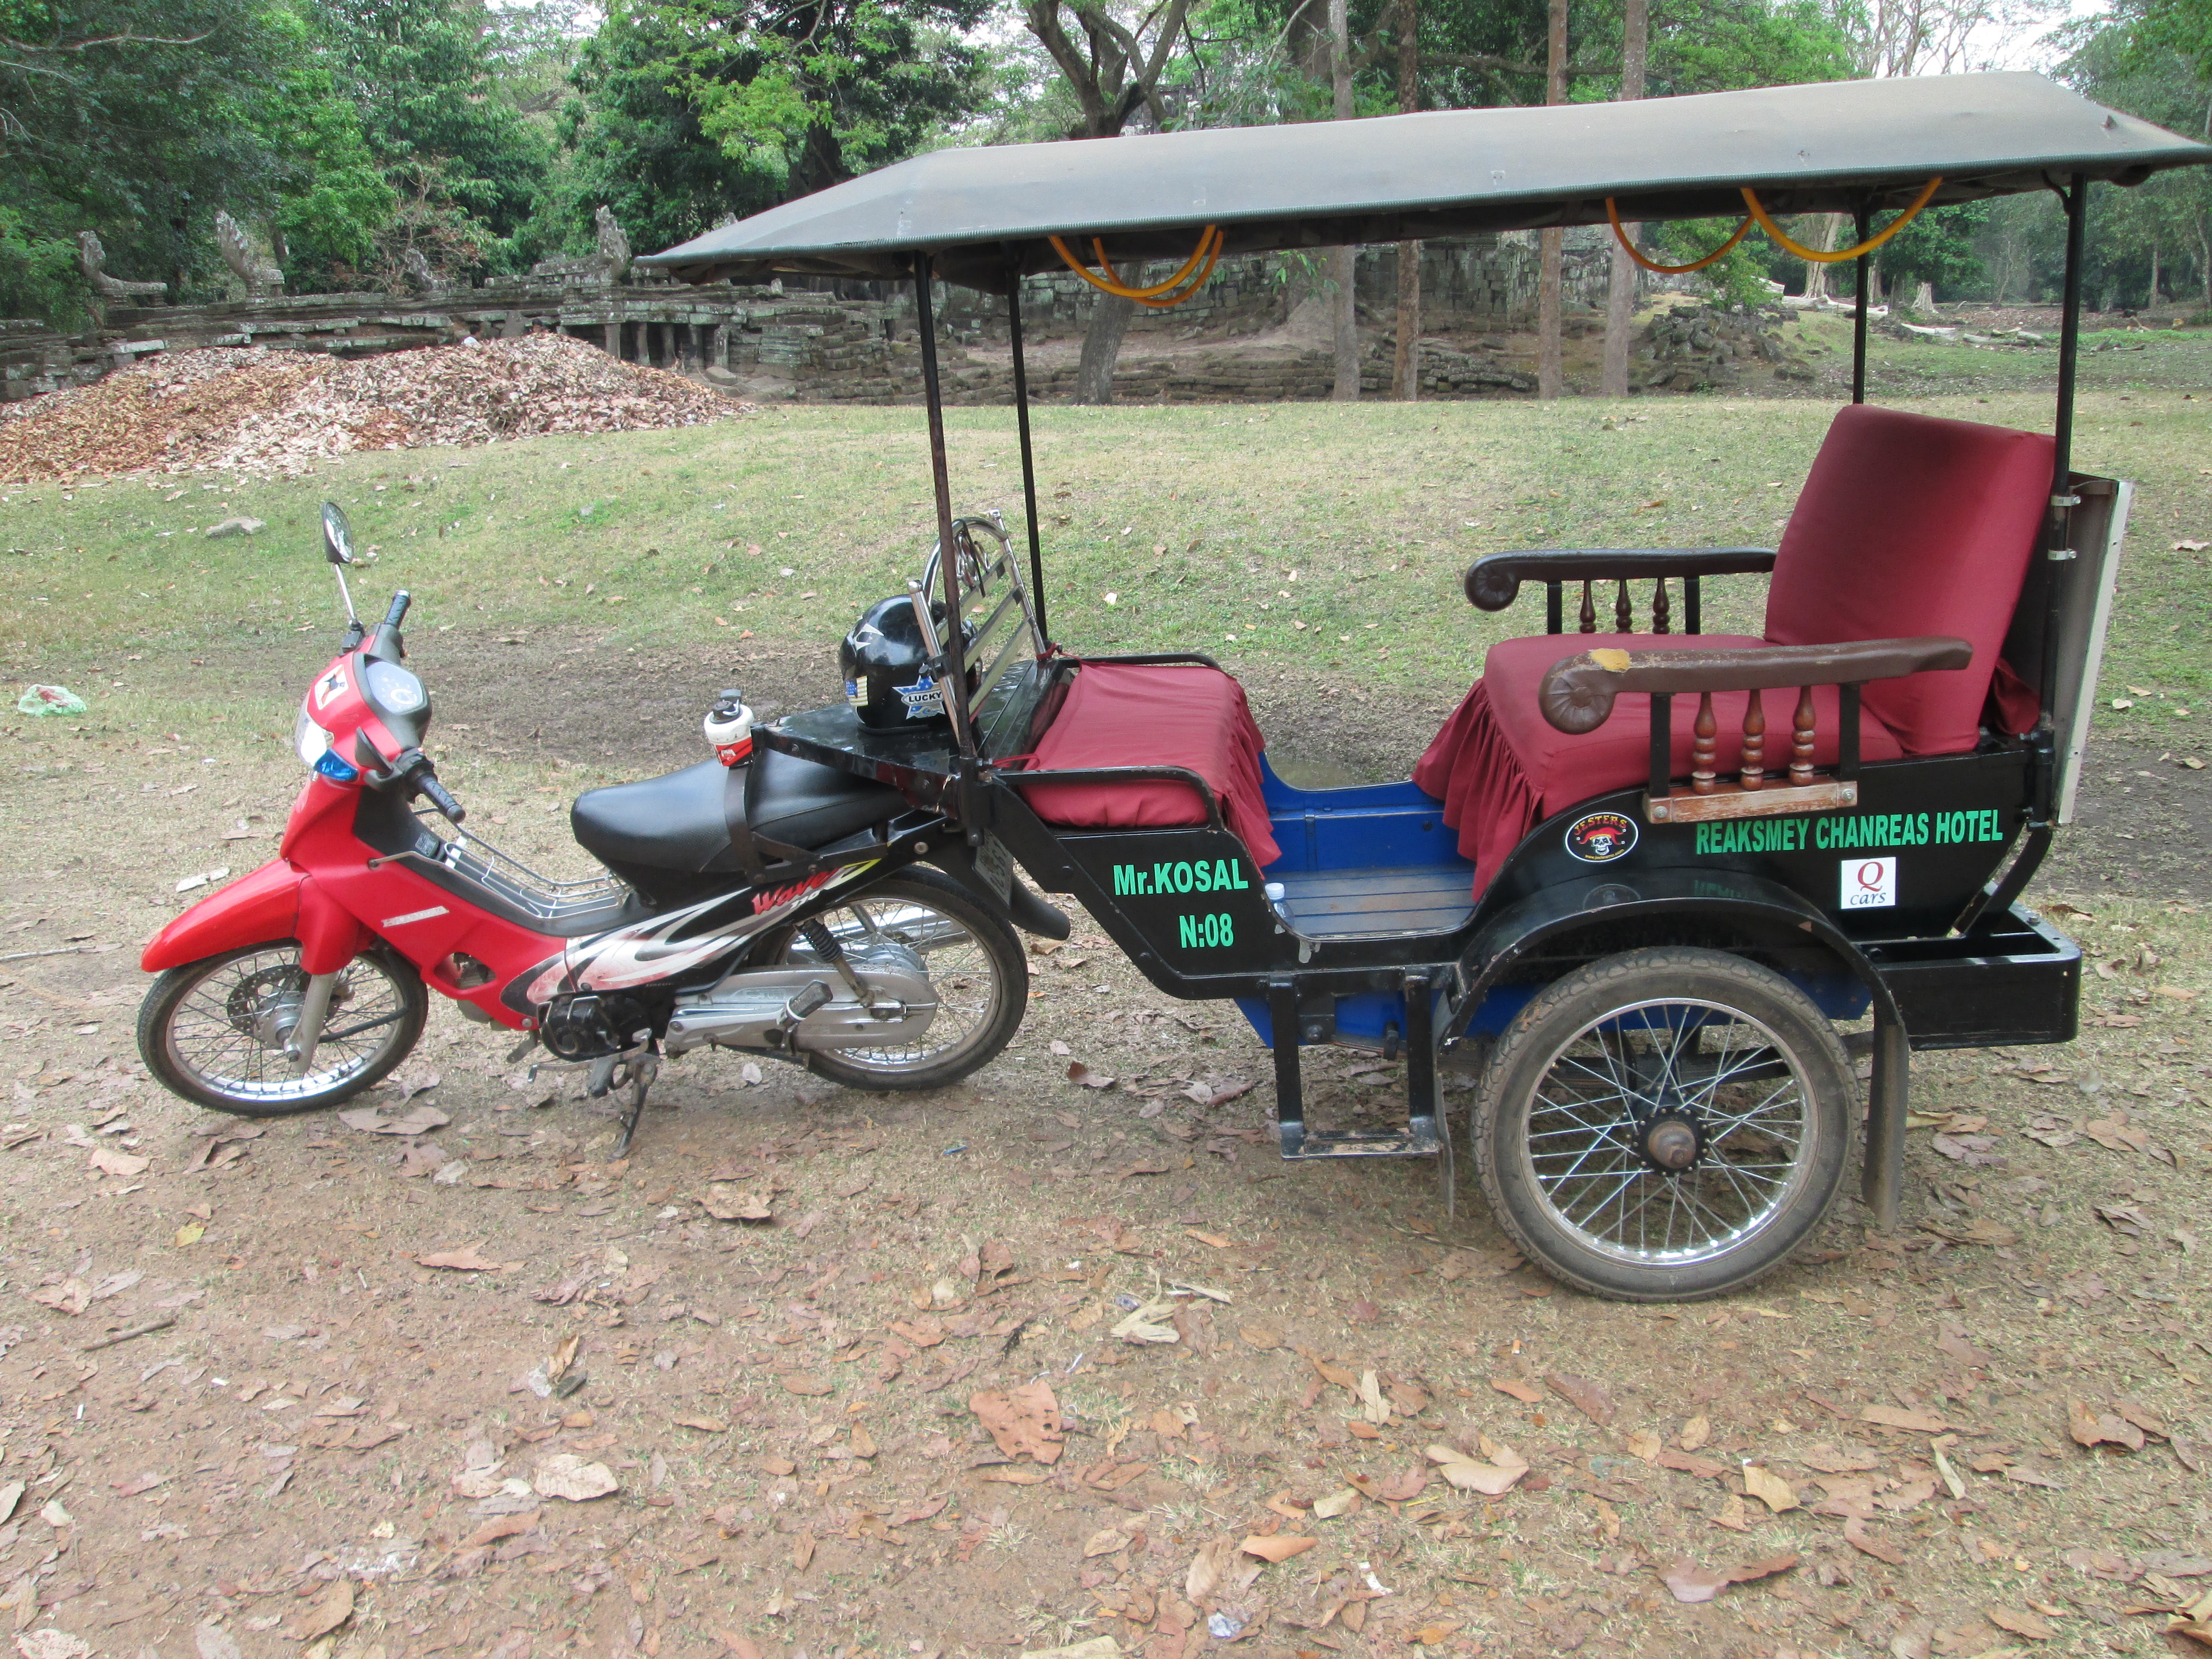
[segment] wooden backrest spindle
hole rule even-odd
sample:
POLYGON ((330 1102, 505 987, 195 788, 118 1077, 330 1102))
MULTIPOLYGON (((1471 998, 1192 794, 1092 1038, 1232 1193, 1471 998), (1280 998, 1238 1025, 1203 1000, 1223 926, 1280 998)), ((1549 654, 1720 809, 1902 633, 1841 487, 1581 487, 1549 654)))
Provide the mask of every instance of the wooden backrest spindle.
POLYGON ((1633 633, 1633 610, 1626 579, 1618 579, 1614 609, 1615 631, 1623 634, 1633 633))
POLYGON ((1793 718, 1793 746, 1789 774, 1792 785, 1802 787, 1813 781, 1817 736, 1817 719, 1812 687, 1802 687, 1793 718))
POLYGON ((1743 722, 1741 783, 1746 792, 1756 792, 1764 787, 1764 747, 1765 723, 1763 709, 1763 693, 1754 690, 1748 695, 1743 722))
POLYGON ((1652 613, 1654 634, 1661 635, 1668 635, 1670 630, 1670 609, 1666 580, 1662 577, 1656 581, 1652 613))
POLYGON ((1693 741, 1691 753, 1692 788, 1698 794, 1712 793, 1717 787, 1716 767, 1717 726, 1711 691, 1700 693, 1699 705, 1693 726, 1693 741))
POLYGON ((1586 579, 1583 585, 1583 593, 1578 621, 1580 632, 1589 634, 1596 632, 1596 620, 1591 582, 1586 579))

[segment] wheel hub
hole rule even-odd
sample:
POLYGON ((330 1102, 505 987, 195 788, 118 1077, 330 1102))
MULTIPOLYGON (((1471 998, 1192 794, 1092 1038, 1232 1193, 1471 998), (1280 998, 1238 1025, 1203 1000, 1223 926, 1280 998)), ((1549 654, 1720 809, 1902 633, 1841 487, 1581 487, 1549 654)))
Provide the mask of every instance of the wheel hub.
POLYGON ((1642 1147, 1647 1158, 1662 1170, 1678 1172, 1689 1167, 1697 1158, 1699 1150, 1697 1131, 1692 1124, 1682 1118, 1668 1115, 1652 1122, 1644 1128, 1642 1147))
POLYGON ((298 970, 287 965, 265 969, 240 980, 226 999, 226 1012, 230 1026, 265 1048, 281 1050, 287 1044, 298 1021, 304 990, 298 970))

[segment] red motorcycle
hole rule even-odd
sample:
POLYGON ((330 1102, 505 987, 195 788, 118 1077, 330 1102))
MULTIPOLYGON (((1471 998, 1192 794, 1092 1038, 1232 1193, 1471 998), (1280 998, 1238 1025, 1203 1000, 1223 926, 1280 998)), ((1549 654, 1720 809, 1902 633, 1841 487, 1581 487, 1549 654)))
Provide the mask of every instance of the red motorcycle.
POLYGON ((161 975, 142 1005, 137 1040, 149 1069, 177 1094, 224 1112, 268 1117, 326 1107, 369 1089, 399 1064, 422 1034, 432 987, 477 1021, 525 1034, 510 1062, 541 1046, 550 1059, 591 1066, 590 1094, 627 1091, 618 1157, 634 1133, 660 1058, 710 1044, 783 1059, 860 1089, 926 1089, 957 1080, 995 1057, 1018 1028, 1027 999, 1026 957, 1010 922, 1064 939, 1066 918, 1013 880, 1001 886, 945 820, 884 783, 738 740, 713 759, 662 777, 586 792, 571 809, 574 834, 606 872, 588 881, 550 881, 463 828, 465 815, 423 750, 431 698, 404 659, 404 590, 374 629, 356 617, 343 569, 354 562, 345 515, 325 504, 324 537, 349 619, 338 655, 314 681, 298 712, 294 744, 310 776, 294 805, 276 858, 176 917, 144 950, 142 967, 161 975))

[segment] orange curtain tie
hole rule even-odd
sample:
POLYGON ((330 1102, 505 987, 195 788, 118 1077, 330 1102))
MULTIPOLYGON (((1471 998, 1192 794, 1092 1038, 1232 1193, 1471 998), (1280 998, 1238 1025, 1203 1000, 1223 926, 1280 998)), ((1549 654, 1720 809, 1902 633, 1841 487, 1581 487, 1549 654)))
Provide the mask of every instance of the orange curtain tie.
POLYGON ((1613 198, 1605 199, 1609 222, 1619 243, 1637 265, 1658 274, 1676 275, 1695 272, 1717 261, 1740 243, 1755 222, 1779 247, 1798 258, 1820 264, 1837 264, 1864 256, 1890 240, 1923 210, 1944 180, 1938 175, 1929 181, 1917 198, 1881 231, 1853 247, 1831 252, 1813 249, 1800 244, 1784 232, 1760 203, 1752 187, 1740 187, 1748 213, 1732 235, 1715 251, 1687 264, 1668 265, 1650 259, 1636 248, 1626 234, 1613 198))
POLYGON ((1208 226, 1202 233, 1196 248, 1178 270, 1163 283, 1142 289, 1123 283, 1106 254, 1102 240, 1092 238, 1091 246, 1097 264, 1105 273, 1103 276, 1094 274, 1058 234, 1048 239, 1068 268, 1092 286, 1109 295, 1129 299, 1149 308, 1165 309, 1181 304, 1196 294, 1207 281, 1224 249, 1226 239, 1216 226, 1208 226))

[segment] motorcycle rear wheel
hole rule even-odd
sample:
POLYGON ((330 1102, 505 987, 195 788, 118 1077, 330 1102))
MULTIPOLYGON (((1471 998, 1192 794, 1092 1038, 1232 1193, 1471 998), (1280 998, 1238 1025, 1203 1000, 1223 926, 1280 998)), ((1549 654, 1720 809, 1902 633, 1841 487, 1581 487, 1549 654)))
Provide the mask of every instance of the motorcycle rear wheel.
MULTIPOLYGON (((878 931, 916 951, 927 968, 939 1002, 939 1012, 918 1043, 894 1048, 815 1050, 806 1056, 811 1070, 847 1086, 866 1091, 919 1091, 944 1086, 973 1073, 998 1055, 1018 1030, 1026 1008, 1029 981, 1025 951, 1012 925, 979 903, 958 884, 933 872, 912 867, 818 916, 842 942, 865 931, 878 931)), ((805 937, 794 929, 781 945, 781 959, 787 963, 812 963, 817 958, 805 937)))
POLYGON ((141 1054, 152 1073, 173 1092, 219 1111, 250 1117, 280 1117, 323 1109, 358 1095, 380 1081, 404 1060, 420 1036, 428 1011, 426 988, 413 964, 381 945, 355 957, 341 973, 310 1073, 298 1076, 283 1050, 306 981, 296 942, 279 941, 228 951, 168 970, 157 980, 143 1002, 137 1032, 141 1054))

